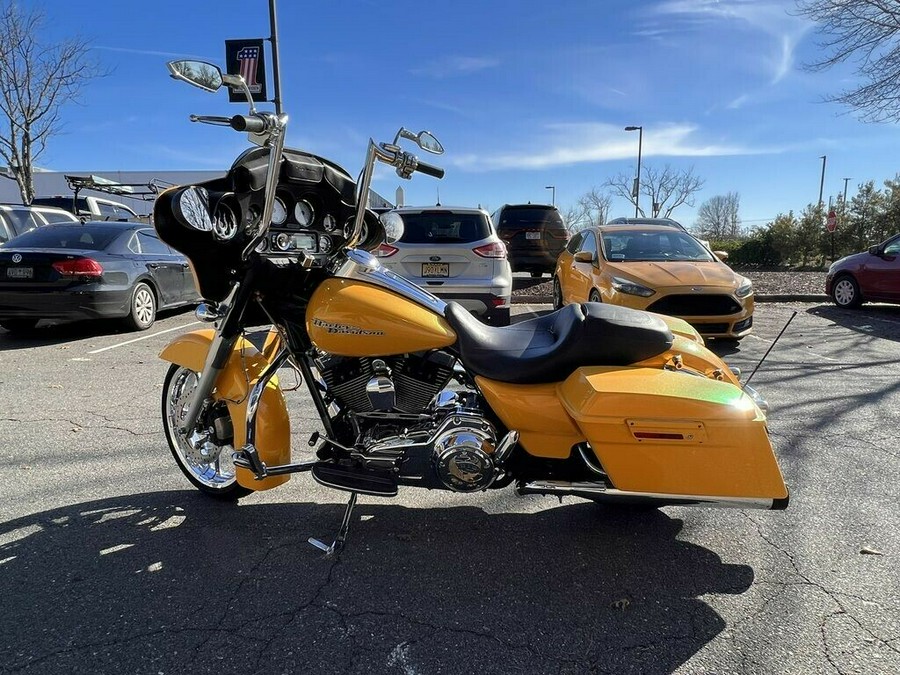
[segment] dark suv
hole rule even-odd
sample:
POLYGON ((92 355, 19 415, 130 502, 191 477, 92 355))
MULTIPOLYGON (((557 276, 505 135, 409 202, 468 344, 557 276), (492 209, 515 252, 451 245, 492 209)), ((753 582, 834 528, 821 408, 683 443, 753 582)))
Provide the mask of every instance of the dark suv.
POLYGON ((545 272, 552 274, 555 268, 557 258, 564 248, 568 239, 568 234, 559 211, 555 206, 538 204, 505 204, 491 216, 499 235, 506 244, 512 272, 527 271, 534 277, 540 277, 545 272))

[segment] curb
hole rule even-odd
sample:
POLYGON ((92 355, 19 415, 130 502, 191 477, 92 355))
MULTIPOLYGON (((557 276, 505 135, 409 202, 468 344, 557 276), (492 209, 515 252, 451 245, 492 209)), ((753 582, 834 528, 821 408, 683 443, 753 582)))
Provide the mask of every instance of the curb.
MULTIPOLYGON (((830 301, 829 296, 824 294, 764 294, 753 297, 756 303, 800 302, 821 303, 830 301)), ((520 295, 511 297, 511 304, 552 304, 552 297, 548 295, 540 295, 528 296, 520 295)))

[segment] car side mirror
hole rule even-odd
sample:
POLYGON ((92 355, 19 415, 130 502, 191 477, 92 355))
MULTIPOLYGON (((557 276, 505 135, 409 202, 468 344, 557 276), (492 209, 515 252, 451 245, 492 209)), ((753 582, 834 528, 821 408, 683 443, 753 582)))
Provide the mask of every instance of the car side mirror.
POLYGON ((594 261, 594 257, 592 253, 588 251, 579 251, 574 254, 574 261, 584 263, 591 263, 594 261))
POLYGON ((726 262, 729 256, 728 252, 719 250, 721 251, 713 251, 713 253, 720 261, 725 262, 726 262))
POLYGON ((879 245, 874 245, 870 247, 869 246, 868 251, 871 255, 879 256, 883 255, 879 245))

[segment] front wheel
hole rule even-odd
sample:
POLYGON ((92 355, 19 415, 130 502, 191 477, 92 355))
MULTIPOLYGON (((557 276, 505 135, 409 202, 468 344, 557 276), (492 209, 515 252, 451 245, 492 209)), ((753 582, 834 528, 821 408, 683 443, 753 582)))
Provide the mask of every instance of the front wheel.
POLYGON ((199 374, 193 370, 173 364, 169 369, 164 380, 162 402, 162 416, 167 442, 178 466, 190 482, 202 492, 212 497, 227 500, 235 500, 253 492, 238 483, 231 455, 233 451, 233 434, 231 420, 224 402, 215 402, 205 410, 193 430, 184 433, 181 429, 193 392, 199 381, 199 374))
POLYGON ((552 296, 553 308, 557 310, 562 308, 563 304, 563 300, 562 296, 561 285, 558 277, 553 277, 553 287, 552 296))
POLYGON ((601 297, 598 291, 596 290, 592 290, 589 296, 589 301, 591 302, 595 302, 599 303, 602 302, 601 297))
POLYGON ((838 278, 834 283, 831 293, 832 298, 837 306, 845 308, 856 308, 861 304, 862 300, 861 293, 858 284, 852 276, 845 275, 838 278))

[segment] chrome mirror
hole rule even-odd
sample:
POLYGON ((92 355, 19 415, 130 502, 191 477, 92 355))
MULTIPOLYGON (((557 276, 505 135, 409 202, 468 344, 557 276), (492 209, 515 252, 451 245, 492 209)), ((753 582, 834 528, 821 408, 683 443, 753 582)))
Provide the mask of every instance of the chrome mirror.
POLYGON ((404 224, 401 216, 397 212, 389 211, 380 215, 379 219, 384 229, 385 237, 385 243, 391 244, 399 240, 402 236, 404 232, 404 224))
POLYGON ((221 70, 215 65, 201 61, 187 60, 179 60, 166 63, 171 77, 181 80, 206 91, 215 92, 223 86, 223 76, 221 70))
POLYGON ((444 150, 443 146, 434 135, 427 131, 423 130, 418 133, 414 133, 402 127, 395 137, 393 145, 396 146, 399 139, 404 138, 415 142, 421 149, 434 154, 442 154, 444 150))

